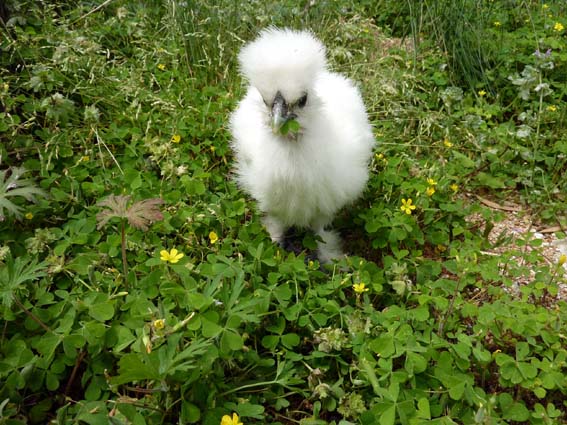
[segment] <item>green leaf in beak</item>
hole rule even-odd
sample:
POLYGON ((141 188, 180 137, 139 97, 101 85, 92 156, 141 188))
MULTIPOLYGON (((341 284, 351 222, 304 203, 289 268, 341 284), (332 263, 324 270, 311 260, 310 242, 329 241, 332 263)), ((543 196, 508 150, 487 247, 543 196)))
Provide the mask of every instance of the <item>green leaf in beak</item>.
POLYGON ((294 119, 288 119, 280 128, 280 133, 285 136, 286 136, 291 133, 292 135, 297 134, 300 130, 301 127, 298 121, 294 119))

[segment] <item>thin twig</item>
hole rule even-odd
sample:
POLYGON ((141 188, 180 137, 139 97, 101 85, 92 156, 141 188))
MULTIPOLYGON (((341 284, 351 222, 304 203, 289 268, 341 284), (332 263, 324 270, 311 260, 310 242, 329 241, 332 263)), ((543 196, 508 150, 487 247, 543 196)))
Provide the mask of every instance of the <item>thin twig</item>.
POLYGON ((74 24, 89 16, 94 13, 95 13, 101 9, 106 6, 114 0, 106 0, 106 1, 96 7, 90 11, 83 15, 73 22, 71 23, 74 24))
POLYGON ((126 251, 126 247, 125 226, 125 222, 124 224, 125 219, 122 219, 121 224, 121 247, 122 261, 124 277, 124 281, 127 288, 128 284, 127 279, 128 269, 126 251))
POLYGON ((444 331, 444 327, 448 318, 453 312, 454 305, 457 295, 461 281, 461 279, 459 279, 456 283, 455 291, 454 292, 449 304, 448 309, 445 315, 439 325, 438 331, 438 335, 439 337, 443 337, 444 331))
POLYGON ((52 333, 54 332, 35 315, 23 305, 19 299, 15 296, 13 298, 16 304, 33 320, 37 323, 45 330, 48 332, 52 333))
POLYGON ((82 349, 75 363, 73 370, 69 379, 66 386, 64 394, 67 396, 69 395, 69 392, 74 381, 79 368, 83 360, 87 353, 87 351, 83 350, 82 349))
POLYGON ((111 151, 106 144, 99 135, 98 131, 95 128, 95 135, 98 143, 99 149, 100 152, 100 144, 102 144, 109 154, 115 163, 122 174, 124 175, 124 172, 120 166, 120 165, 111 151))

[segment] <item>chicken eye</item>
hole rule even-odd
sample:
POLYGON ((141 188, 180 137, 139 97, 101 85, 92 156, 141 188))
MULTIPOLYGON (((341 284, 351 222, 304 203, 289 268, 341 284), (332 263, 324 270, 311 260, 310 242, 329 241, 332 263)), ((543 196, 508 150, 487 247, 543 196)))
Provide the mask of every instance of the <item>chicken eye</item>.
POLYGON ((301 108, 302 108, 306 105, 307 99, 307 94, 304 94, 297 102, 297 106, 301 108))

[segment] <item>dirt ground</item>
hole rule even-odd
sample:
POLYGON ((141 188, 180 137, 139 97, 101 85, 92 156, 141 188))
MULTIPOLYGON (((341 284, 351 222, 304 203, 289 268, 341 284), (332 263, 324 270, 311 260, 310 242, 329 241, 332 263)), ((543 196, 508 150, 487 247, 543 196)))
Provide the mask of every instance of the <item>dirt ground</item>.
MULTIPOLYGON (((511 250, 526 253, 536 250, 541 254, 542 264, 532 264, 533 270, 530 276, 525 276, 517 280, 512 290, 519 290, 520 286, 529 283, 535 274, 535 269, 539 266, 546 265, 557 268, 562 255, 567 256, 567 238, 561 240, 557 236, 557 232, 566 231, 558 226, 544 226, 531 211, 514 202, 498 203, 479 196, 474 196, 480 203, 493 210, 502 212, 503 220, 494 222, 488 238, 494 248, 482 252, 487 255, 498 255, 511 250), (535 247, 528 243, 523 243, 519 246, 518 241, 528 241, 538 239, 542 241, 540 246, 535 247)), ((567 262, 563 261, 563 265, 556 277, 559 291, 556 298, 567 301, 567 262)), ((474 215, 468 218, 472 222, 484 228, 486 224, 480 215, 474 215)), ((526 261, 522 256, 514 257, 520 265, 525 265, 526 261)))

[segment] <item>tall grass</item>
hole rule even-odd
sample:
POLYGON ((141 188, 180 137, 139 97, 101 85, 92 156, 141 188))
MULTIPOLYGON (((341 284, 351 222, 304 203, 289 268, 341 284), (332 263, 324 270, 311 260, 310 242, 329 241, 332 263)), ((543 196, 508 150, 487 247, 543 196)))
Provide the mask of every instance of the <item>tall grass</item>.
POLYGON ((259 31, 269 26, 286 27, 301 29, 311 29, 324 39, 329 32, 329 23, 337 21, 348 11, 335 2, 287 1, 274 3, 257 1, 245 2, 234 0, 221 0, 213 2, 202 0, 165 0, 167 10, 165 26, 169 28, 176 43, 183 46, 183 59, 191 77, 197 76, 210 84, 222 82, 231 84, 237 74, 236 69, 237 53, 245 42, 254 38, 259 31))
POLYGON ((224 80, 230 77, 234 65, 235 57, 234 53, 240 44, 243 23, 239 21, 239 2, 234 0, 221 0, 217 2, 166 0, 168 26, 172 29, 174 36, 184 48, 183 58, 188 71, 191 76, 207 76, 210 80, 217 81, 224 80))
POLYGON ((422 2, 407 0, 412 34, 417 45, 420 34, 427 33, 432 37, 447 55, 450 67, 457 82, 473 86, 480 83, 488 87, 487 70, 494 58, 493 43, 488 43, 485 37, 486 29, 489 24, 489 18, 492 14, 490 4, 482 0, 429 0, 422 2))

